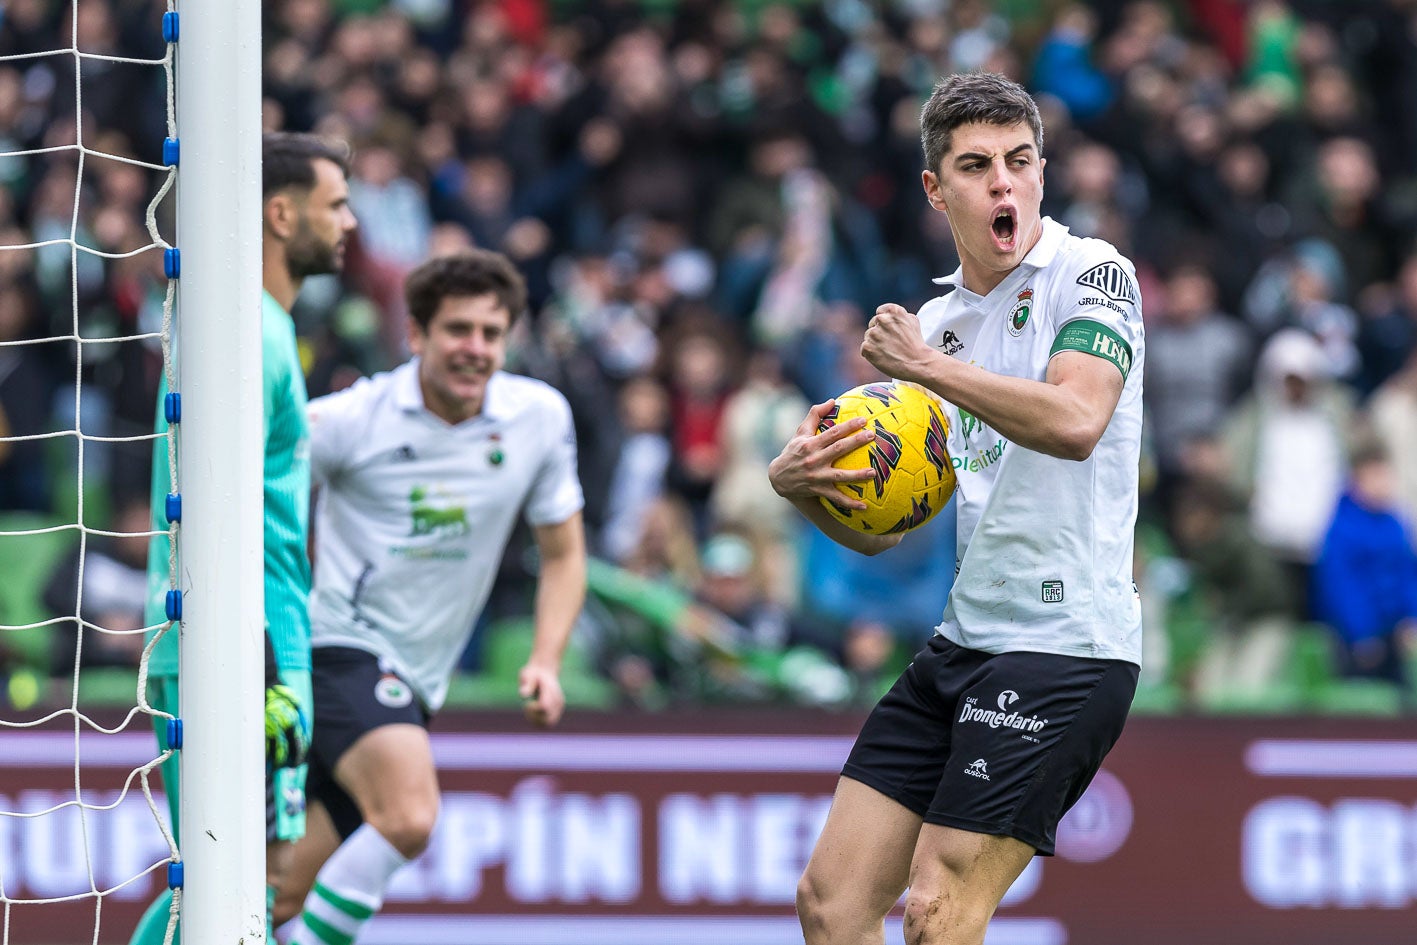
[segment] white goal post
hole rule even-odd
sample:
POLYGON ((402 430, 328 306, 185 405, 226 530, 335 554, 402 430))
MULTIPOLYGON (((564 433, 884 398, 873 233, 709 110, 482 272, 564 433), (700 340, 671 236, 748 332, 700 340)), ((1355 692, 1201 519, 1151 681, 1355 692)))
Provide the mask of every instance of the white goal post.
POLYGON ((180 692, 183 737, 180 809, 184 866, 182 940, 203 945, 253 945, 266 939, 263 712, 263 568, 261 288, 261 10, 259 0, 185 0, 180 5, 180 36, 177 46, 177 123, 180 145, 177 242, 181 255, 177 341, 182 413, 177 436, 182 503, 179 582, 183 597, 180 692))

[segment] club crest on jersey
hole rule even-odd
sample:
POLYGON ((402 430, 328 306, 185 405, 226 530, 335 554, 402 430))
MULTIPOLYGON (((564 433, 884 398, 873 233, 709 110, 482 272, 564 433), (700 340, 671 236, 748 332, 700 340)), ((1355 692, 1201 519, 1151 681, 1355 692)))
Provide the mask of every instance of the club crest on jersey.
POLYGON ((1032 288, 1026 288, 1018 294, 1016 303, 1009 313, 1008 327, 1009 333, 1016 337, 1020 336, 1027 324, 1031 314, 1032 302, 1034 294, 1032 288))
POLYGON ((374 690, 374 696, 379 703, 390 708, 401 708, 410 705, 413 699, 412 690, 400 679, 396 676, 391 674, 384 674, 376 684, 374 690))
POLYGON ((1107 262, 1098 265, 1079 276, 1076 280, 1078 284, 1092 288, 1117 301, 1130 303, 1136 305, 1137 295, 1134 284, 1121 265, 1116 262, 1107 262))

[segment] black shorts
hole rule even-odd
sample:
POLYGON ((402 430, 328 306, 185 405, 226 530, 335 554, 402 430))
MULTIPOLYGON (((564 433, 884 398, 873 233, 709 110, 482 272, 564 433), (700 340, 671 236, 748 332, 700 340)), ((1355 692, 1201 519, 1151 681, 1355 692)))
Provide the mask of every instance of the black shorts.
POLYGON ((342 838, 347 838, 364 820, 354 801, 334 780, 333 771, 340 758, 364 734, 383 725, 412 724, 427 727, 431 716, 407 683, 371 653, 348 647, 331 646, 312 649, 312 683, 315 723, 312 737, 306 793, 308 799, 324 804, 342 838))
POLYGON ((986 834, 1013 837, 1035 848, 1042 855, 1053 855, 1058 822, 1083 793, 1121 733, 1136 687, 1139 668, 1132 663, 1027 652, 992 654, 965 649, 936 634, 869 715, 845 765, 843 775, 868 785, 923 817, 926 822, 986 834))

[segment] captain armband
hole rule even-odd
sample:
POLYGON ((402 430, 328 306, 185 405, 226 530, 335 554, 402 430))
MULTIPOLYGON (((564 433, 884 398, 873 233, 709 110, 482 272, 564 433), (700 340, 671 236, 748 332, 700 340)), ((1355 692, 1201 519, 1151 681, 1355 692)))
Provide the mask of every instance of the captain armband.
POLYGON ((1089 319, 1077 319, 1066 324, 1056 337, 1049 354, 1049 358, 1063 351, 1081 351, 1105 359, 1119 368, 1125 382, 1130 370, 1133 356, 1132 347, 1115 331, 1105 324, 1089 319))

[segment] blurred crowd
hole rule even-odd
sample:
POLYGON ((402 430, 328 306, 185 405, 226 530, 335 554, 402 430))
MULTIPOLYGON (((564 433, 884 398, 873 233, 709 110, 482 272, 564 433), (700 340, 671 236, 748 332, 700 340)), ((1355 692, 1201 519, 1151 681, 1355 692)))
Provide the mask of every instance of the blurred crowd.
MULTIPOLYGON (((917 308, 957 264, 946 221, 921 196, 918 110, 941 74, 974 68, 1003 72, 1028 86, 1045 114, 1046 212, 1079 235, 1106 238, 1137 263, 1147 324, 1148 443, 1136 575, 1149 611, 1144 689, 1179 707, 1298 699, 1299 683, 1366 676, 1402 700, 1417 643, 1417 566, 1410 527, 1417 500, 1417 9, 1413 0, 1107 0, 1086 4, 1048 0, 277 0, 264 4, 264 126, 341 137, 352 147, 351 203, 361 223, 344 276, 310 280, 295 312, 311 397, 405 358, 401 276, 428 256, 475 244, 509 253, 529 279, 532 301, 508 366, 561 388, 574 407, 595 568, 581 645, 618 700, 649 706, 687 699, 787 698, 830 704, 870 698, 931 631, 949 587, 955 537, 946 515, 879 560, 850 555, 811 532, 767 486, 765 468, 811 404, 876 377, 857 351, 866 318, 882 300, 917 308)), ((82 427, 85 435, 123 438, 150 430, 161 353, 153 339, 74 344, 155 331, 166 289, 160 252, 125 255, 151 242, 143 215, 161 177, 131 163, 56 149, 67 143, 156 164, 165 132, 165 76, 155 67, 85 57, 77 96, 68 36, 86 53, 161 58, 161 0, 11 0, 0 9, 0 153, 0 195, 0 436, 82 427)), ((0 510, 67 515, 80 491, 106 497, 113 518, 147 494, 149 443, 86 441, 83 490, 76 489, 71 439, 0 441, 0 510)), ((489 622, 524 611, 529 560, 511 553, 489 622)), ((153 223, 170 234, 170 200, 153 223)))

